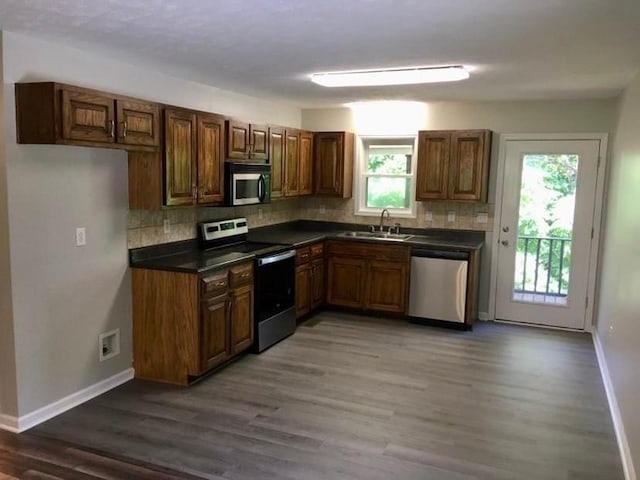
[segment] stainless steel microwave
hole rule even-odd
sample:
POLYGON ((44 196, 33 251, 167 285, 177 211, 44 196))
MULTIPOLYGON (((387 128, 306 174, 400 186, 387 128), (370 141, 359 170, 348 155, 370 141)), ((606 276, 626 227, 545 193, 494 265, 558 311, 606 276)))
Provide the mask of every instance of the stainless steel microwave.
POLYGON ((225 204, 228 206, 237 206, 266 203, 270 203, 270 165, 264 164, 233 162, 225 162, 225 204))

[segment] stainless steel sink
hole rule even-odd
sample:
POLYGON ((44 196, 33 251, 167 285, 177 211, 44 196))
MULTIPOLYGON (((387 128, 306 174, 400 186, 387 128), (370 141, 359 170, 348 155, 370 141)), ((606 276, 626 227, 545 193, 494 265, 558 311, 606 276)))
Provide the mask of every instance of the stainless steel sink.
POLYGON ((338 234, 339 237, 358 238, 368 238, 381 240, 394 241, 404 241, 414 236, 413 235, 403 234, 397 234, 385 232, 374 232, 352 231, 346 231, 338 234))

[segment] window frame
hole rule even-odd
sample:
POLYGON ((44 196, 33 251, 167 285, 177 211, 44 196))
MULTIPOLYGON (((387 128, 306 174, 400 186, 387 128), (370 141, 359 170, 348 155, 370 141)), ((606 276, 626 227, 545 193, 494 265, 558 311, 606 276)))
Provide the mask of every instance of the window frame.
POLYGON ((355 201, 354 206, 354 214, 358 216, 379 216, 385 207, 366 207, 366 179, 373 177, 386 177, 411 178, 409 205, 408 209, 387 208, 391 216, 395 218, 417 218, 416 185, 416 174, 418 139, 417 135, 359 135, 356 139, 356 156, 354 182, 355 201), (366 174, 366 168, 370 144, 406 145, 412 148, 411 173, 394 175, 390 174, 366 174))

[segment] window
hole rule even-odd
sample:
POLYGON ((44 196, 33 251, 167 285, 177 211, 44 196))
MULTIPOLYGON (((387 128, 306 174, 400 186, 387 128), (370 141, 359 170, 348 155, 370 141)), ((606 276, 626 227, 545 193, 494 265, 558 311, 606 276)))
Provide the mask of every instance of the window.
POLYGON ((415 217, 415 160, 414 156, 416 137, 359 137, 358 142, 356 185, 357 200, 355 213, 359 215, 379 215, 383 209, 387 208, 394 217, 415 217))

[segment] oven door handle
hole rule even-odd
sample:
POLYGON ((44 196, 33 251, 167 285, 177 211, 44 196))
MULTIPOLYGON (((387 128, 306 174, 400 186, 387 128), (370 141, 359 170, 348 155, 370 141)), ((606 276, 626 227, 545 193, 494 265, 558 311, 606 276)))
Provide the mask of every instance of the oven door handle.
POLYGON ((258 267, 273 263, 282 261, 296 256, 296 250, 290 250, 283 253, 258 259, 258 267))
POLYGON ((264 175, 261 174, 258 179, 258 201, 263 202, 265 198, 265 192, 266 188, 264 175))

